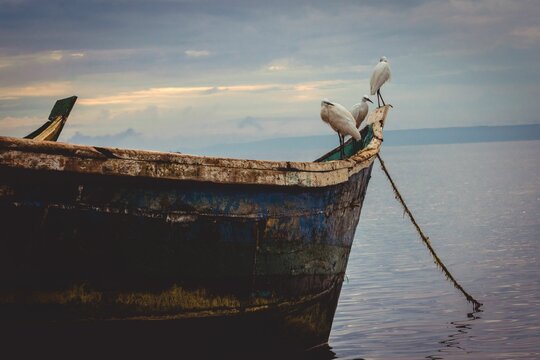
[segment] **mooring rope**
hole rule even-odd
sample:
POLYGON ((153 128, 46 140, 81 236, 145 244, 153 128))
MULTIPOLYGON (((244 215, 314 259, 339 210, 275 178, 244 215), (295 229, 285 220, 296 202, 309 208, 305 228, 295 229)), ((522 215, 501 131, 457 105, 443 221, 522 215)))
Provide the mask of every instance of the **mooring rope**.
POLYGON ((416 221, 413 215, 406 204, 389 173, 382 158, 377 153, 377 157, 381 165, 382 170, 386 175, 391 184, 397 200, 400 202, 404 209, 404 211, 409 217, 416 229, 418 233, 434 259, 436 264, 444 273, 457 289, 460 290, 467 300, 468 301, 473 304, 475 312, 479 309, 482 304, 479 302, 462 287, 452 275, 440 258, 439 258, 431 244, 428 236, 426 236, 416 221))

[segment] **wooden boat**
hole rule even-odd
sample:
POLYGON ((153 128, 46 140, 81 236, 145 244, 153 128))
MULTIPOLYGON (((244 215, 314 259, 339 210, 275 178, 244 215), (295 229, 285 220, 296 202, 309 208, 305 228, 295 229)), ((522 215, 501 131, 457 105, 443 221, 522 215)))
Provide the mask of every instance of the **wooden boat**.
POLYGON ((382 129, 389 107, 374 110, 368 117, 374 124, 365 130, 363 142, 349 141, 345 146, 346 159, 338 161, 339 149, 335 149, 314 162, 259 161, 204 157, 183 154, 96 147, 4 137, 0 137, 0 218, 2 222, 0 245, 0 319, 3 324, 47 324, 97 324, 124 331, 161 324, 184 341, 190 336, 248 338, 263 344, 276 344, 304 349, 327 343, 373 163, 382 141, 382 129))

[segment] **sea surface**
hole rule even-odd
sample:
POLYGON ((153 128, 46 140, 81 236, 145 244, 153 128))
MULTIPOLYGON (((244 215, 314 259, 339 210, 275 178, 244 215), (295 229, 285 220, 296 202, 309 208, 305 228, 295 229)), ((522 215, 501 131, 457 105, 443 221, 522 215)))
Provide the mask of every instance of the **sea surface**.
MULTIPOLYGON (((383 146, 381 156, 409 207, 440 257, 459 283, 483 305, 478 312, 445 277, 434 261, 403 211, 376 160, 352 249, 328 345, 305 354, 294 354, 276 349, 245 351, 249 346, 240 339, 227 351, 212 344, 185 344, 172 333, 154 343, 138 344, 121 332, 107 335, 107 347, 91 338, 72 352, 69 338, 60 338, 44 341, 50 355, 63 350, 64 358, 120 359, 129 358, 160 359, 314 359, 319 360, 342 359, 540 359, 540 140, 526 141, 408 146, 383 146)), ((36 359, 44 356, 45 347, 37 347, 29 340, 20 339, 15 345, 16 354, 38 352, 36 359)), ((0 336, 0 354, 5 356, 7 342, 0 336)), ((318 157, 308 153, 300 155, 307 158, 318 157)))
POLYGON ((440 257, 460 284, 483 305, 477 312, 436 266, 426 248, 395 198, 389 183, 377 162, 374 166, 349 262, 327 349, 319 351, 316 358, 361 359, 540 359, 540 141, 518 141, 484 143, 383 147, 381 154, 401 193, 440 257))

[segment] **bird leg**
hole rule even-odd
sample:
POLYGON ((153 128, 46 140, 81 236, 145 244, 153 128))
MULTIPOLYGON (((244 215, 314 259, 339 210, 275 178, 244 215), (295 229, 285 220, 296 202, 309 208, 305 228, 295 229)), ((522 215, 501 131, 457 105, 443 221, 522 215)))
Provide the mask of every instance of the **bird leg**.
POLYGON ((341 160, 343 160, 345 156, 344 149, 344 136, 338 133, 339 138, 340 142, 340 150, 341 160))
MULTIPOLYGON (((377 91, 378 97, 379 99, 379 96, 382 102, 384 107, 386 105, 382 96, 380 92, 380 90, 377 91)), ((379 106, 380 108, 380 103, 379 106)))

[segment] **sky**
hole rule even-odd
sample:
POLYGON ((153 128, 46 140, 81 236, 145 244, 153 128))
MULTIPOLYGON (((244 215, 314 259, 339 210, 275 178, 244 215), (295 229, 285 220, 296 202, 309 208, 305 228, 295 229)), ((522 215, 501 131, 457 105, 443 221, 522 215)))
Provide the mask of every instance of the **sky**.
POLYGON ((40 126, 46 119, 55 100, 74 95, 79 98, 59 140, 74 143, 174 151, 191 150, 217 144, 229 144, 274 138, 331 134, 332 130, 320 120, 320 100, 326 98, 350 107, 368 93, 371 72, 381 56, 388 57, 393 77, 381 90, 386 101, 394 106, 386 124, 387 129, 403 129, 540 123, 540 8, 538 0, 525 0, 297 1, 90 0, 86 1, 0 0, 0 135, 21 137, 40 126))

